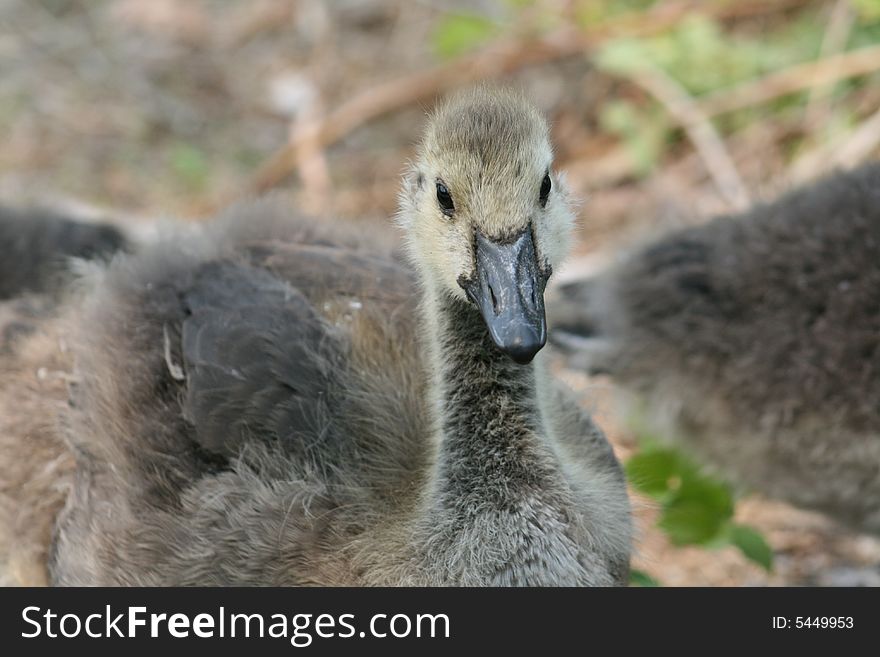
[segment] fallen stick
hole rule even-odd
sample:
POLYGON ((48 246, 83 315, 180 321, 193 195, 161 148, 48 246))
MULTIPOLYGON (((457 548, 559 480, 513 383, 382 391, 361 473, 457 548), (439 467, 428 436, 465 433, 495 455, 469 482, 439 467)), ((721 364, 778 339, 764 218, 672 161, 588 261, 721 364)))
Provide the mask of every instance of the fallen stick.
POLYGON ((659 68, 652 67, 631 75, 629 79, 649 93, 658 101, 683 129, 695 148, 721 196, 735 210, 740 211, 749 207, 750 203, 748 191, 722 139, 708 117, 703 113, 699 104, 688 94, 684 88, 659 68))
POLYGON ((707 116, 712 117, 764 103, 786 95, 880 70, 880 44, 831 56, 825 59, 802 63, 767 75, 757 80, 747 82, 729 89, 724 89, 698 98, 701 110, 707 116))

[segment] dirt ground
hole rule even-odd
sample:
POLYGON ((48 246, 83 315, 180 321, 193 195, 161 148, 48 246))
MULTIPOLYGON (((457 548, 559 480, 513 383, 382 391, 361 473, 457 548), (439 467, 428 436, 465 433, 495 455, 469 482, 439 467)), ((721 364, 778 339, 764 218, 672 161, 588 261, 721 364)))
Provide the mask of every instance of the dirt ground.
MULTIPOLYGON (((683 135, 665 148, 662 164, 648 175, 638 174, 630 152, 599 127, 598 108, 610 98, 645 99, 645 92, 596 70, 586 52, 569 46, 564 28, 555 37, 533 42, 519 36, 520 49, 503 46, 456 66, 437 57, 431 39, 439 19, 454 10, 503 11, 503 3, 384 0, 309 0, 236 2, 217 0, 1 0, 0 13, 0 200, 15 204, 30 202, 59 206, 84 215, 109 217, 146 232, 156 219, 199 221, 230 202, 275 186, 293 192, 296 208, 331 221, 340 216, 387 227, 394 210, 399 175, 412 152, 424 114, 438 94, 482 78, 522 88, 551 117, 559 167, 582 200, 573 264, 559 278, 588 273, 633 239, 731 210, 730 199, 721 195, 708 167, 683 135), (297 146, 279 159, 277 155, 288 142, 297 146)), ((634 497, 639 534, 635 566, 667 585, 880 585, 880 540, 847 532, 822 517, 750 495, 738 504, 737 519, 761 529, 776 553, 776 567, 769 576, 732 549, 674 548, 654 526, 656 514, 649 500, 634 497)), ((798 114, 782 112, 725 134, 725 147, 752 199, 768 198, 795 180, 790 152, 792 140, 807 131, 798 114)), ((610 381, 589 378, 557 362, 557 371, 591 406, 622 458, 634 450, 634 438, 616 424, 608 402, 610 381)), ((754 31, 817 3, 791 2, 743 3, 732 18, 738 29, 754 31)), ((869 86, 852 94, 853 113, 861 118, 880 105, 880 85, 869 86)), ((553 1, 563 14, 572 3, 553 1)), ((676 2, 659 19, 687 4, 676 2)))

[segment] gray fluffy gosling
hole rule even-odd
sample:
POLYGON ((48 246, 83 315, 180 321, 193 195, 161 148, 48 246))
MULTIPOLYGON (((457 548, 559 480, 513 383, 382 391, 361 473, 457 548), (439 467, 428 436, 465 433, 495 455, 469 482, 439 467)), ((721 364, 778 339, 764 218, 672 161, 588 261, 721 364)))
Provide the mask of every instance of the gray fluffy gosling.
POLYGON ((718 218, 705 225, 678 231, 639 249, 596 279, 567 285, 551 319, 556 341, 570 349, 573 361, 592 371, 608 373, 623 390, 624 408, 639 415, 657 433, 677 441, 734 482, 803 507, 819 510, 857 529, 880 533, 880 164, 874 163, 826 178, 738 216, 718 218))
POLYGON ((562 182, 552 171, 547 124, 531 105, 511 93, 479 90, 457 96, 434 112, 401 193, 399 218, 411 265, 401 264, 380 237, 357 227, 296 220, 278 199, 247 202, 205 228, 123 256, 87 275, 65 310, 3 364, 10 372, 0 386, 0 566, 6 581, 74 585, 613 585, 627 583, 630 554, 630 515, 623 477, 610 447, 588 415, 543 370, 544 286, 564 255, 572 215, 562 182))

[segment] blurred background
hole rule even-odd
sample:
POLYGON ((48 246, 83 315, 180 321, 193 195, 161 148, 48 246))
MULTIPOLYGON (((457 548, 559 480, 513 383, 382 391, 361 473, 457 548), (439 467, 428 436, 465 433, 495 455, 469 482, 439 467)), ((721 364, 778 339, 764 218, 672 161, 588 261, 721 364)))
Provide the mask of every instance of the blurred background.
MULTIPOLYGON (((568 172, 569 184, 582 200, 574 259, 561 279, 590 273, 635 239, 745 207, 826 172, 877 157, 880 139, 880 0, 477 0, 252 0, 0 0, 0 200, 11 204, 38 203, 83 215, 111 217, 145 231, 159 218, 198 222, 237 199, 278 187, 289 191, 297 208, 331 221, 338 216, 385 225, 394 210, 399 176, 418 138, 424 115, 438 97, 456 88, 486 80, 521 87, 551 118, 559 168, 568 172)), ((712 483, 727 502, 706 509, 709 520, 699 527, 677 526, 663 515, 663 501, 633 490, 639 533, 635 583, 671 585, 880 585, 880 540, 847 532, 822 517, 712 483), (734 523, 746 532, 733 541, 727 530, 734 523)), ((611 382, 572 371, 557 359, 556 370, 590 405, 625 461, 638 450, 638 432, 617 425, 608 405, 611 382)))

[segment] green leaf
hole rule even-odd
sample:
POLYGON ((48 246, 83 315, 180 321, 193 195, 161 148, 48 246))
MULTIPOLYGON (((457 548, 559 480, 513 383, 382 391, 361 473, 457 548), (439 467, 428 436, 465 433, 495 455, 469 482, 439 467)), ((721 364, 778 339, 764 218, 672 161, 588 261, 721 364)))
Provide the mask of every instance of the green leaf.
POLYGON ((625 466, 626 475, 633 487, 640 492, 653 497, 660 497, 674 487, 674 480, 677 476, 680 468, 677 455, 671 450, 660 449, 641 452, 631 457, 627 462, 625 466))
POLYGON ((747 558, 763 567, 768 572, 772 570, 773 564, 773 551, 761 533, 755 529, 745 525, 731 524, 727 530, 730 542, 741 550, 747 558))
POLYGON ((709 543, 717 538, 733 514, 733 498, 729 488, 725 485, 700 475, 697 471, 688 467, 681 469, 681 485, 673 497, 666 502, 658 525, 667 533, 671 541, 677 545, 709 543))
POLYGON ((653 577, 641 570, 633 569, 630 573, 630 586, 639 587, 658 587, 662 585, 653 577))
POLYGON ((498 26, 489 18, 474 14, 451 14, 442 20, 435 30, 433 36, 434 48, 438 55, 444 58, 452 58, 470 50, 486 42, 498 32, 498 26))
POLYGON ((699 473, 696 468, 682 468, 681 475, 682 479, 676 499, 678 501, 698 501, 723 522, 728 520, 732 517, 734 509, 734 502, 733 495, 729 486, 699 473))
POLYGON ((714 512, 712 507, 697 499, 686 499, 672 501, 664 510, 657 525, 666 532, 672 542, 677 545, 700 544, 708 542, 716 537, 724 524, 725 519, 714 512))
POLYGON ((661 502, 661 514, 658 525, 668 536, 672 543, 679 545, 697 544, 707 548, 713 548, 731 544, 729 531, 734 510, 734 497, 731 488, 726 484, 702 473, 697 465, 679 450, 649 440, 642 442, 642 450, 626 462, 625 471, 633 487, 661 502))

